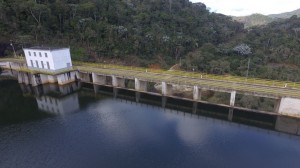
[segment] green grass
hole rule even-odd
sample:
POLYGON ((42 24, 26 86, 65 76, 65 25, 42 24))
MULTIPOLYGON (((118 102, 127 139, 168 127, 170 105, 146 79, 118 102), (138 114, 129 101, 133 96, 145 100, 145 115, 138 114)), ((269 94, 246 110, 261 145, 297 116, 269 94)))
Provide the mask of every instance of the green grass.
POLYGON ((198 72, 176 71, 170 71, 159 69, 152 69, 140 67, 124 66, 107 64, 91 63, 75 61, 74 64, 76 66, 87 67, 85 68, 88 72, 88 67, 93 68, 102 68, 111 69, 128 70, 140 72, 151 72, 153 73, 164 74, 182 76, 196 78, 212 80, 225 81, 239 83, 245 83, 257 85, 263 85, 273 87, 280 87, 295 88, 300 89, 300 83, 298 83, 290 81, 283 81, 273 80, 254 78, 249 78, 237 76, 225 75, 217 75, 198 72))

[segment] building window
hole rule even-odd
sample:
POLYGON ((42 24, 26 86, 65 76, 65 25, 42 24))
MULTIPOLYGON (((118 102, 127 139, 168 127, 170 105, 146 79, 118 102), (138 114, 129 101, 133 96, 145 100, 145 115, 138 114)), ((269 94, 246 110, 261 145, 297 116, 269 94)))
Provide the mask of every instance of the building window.
POLYGON ((48 69, 50 69, 50 66, 48 61, 47 64, 48 69))
POLYGON ((30 51, 28 52, 29 56, 31 56, 31 52, 30 51))
POLYGON ((36 56, 36 52, 34 52, 34 56, 36 56))
POLYGON ((39 51, 39 56, 42 57, 41 51, 40 53, 39 51))
POLYGON ((44 70, 44 65, 42 60, 41 62, 41 65, 44 70))
POLYGON ((46 52, 45 55, 46 59, 48 56, 46 52))
POLYGON ((31 67, 35 67, 34 66, 33 60, 30 60, 31 64, 31 67))
POLYGON ((37 60, 36 59, 36 65, 38 69, 39 67, 39 65, 37 60))

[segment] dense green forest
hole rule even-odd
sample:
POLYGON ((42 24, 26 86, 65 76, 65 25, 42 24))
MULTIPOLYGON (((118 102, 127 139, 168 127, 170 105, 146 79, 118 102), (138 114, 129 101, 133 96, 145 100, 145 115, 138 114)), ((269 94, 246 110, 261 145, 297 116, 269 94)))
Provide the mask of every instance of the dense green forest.
POLYGON ((127 65, 151 66, 167 68, 181 61, 183 69, 219 74, 246 75, 248 62, 250 58, 250 67, 249 76, 285 80, 299 81, 300 51, 299 39, 300 19, 294 16, 286 20, 271 23, 266 26, 245 29, 243 24, 232 20, 230 16, 210 12, 203 3, 192 3, 187 0, 0 0, 0 49, 5 50, 4 55, 11 55, 10 39, 15 45, 17 52, 22 53, 22 47, 41 45, 65 47, 70 46, 73 59, 88 61, 119 63, 127 65))

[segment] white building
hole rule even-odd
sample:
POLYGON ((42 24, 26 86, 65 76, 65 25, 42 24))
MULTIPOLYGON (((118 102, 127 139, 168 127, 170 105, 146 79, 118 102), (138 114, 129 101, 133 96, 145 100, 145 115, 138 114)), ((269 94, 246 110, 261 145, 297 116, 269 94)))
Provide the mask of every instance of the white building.
POLYGON ((30 48, 25 48, 23 49, 25 54, 27 65, 29 68, 36 69, 53 70, 53 71, 61 69, 68 68, 72 67, 72 63, 71 59, 70 50, 69 48, 59 48, 39 47, 34 47, 30 48))

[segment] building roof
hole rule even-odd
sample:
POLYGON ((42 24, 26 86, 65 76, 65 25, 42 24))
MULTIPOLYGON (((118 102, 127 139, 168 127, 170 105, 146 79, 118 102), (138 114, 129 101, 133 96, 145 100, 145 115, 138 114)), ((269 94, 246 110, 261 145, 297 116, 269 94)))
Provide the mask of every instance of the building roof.
POLYGON ((34 50, 45 50, 50 51, 57 50, 70 49, 68 48, 64 48, 52 47, 38 46, 33 46, 35 47, 25 48, 23 49, 34 50))

